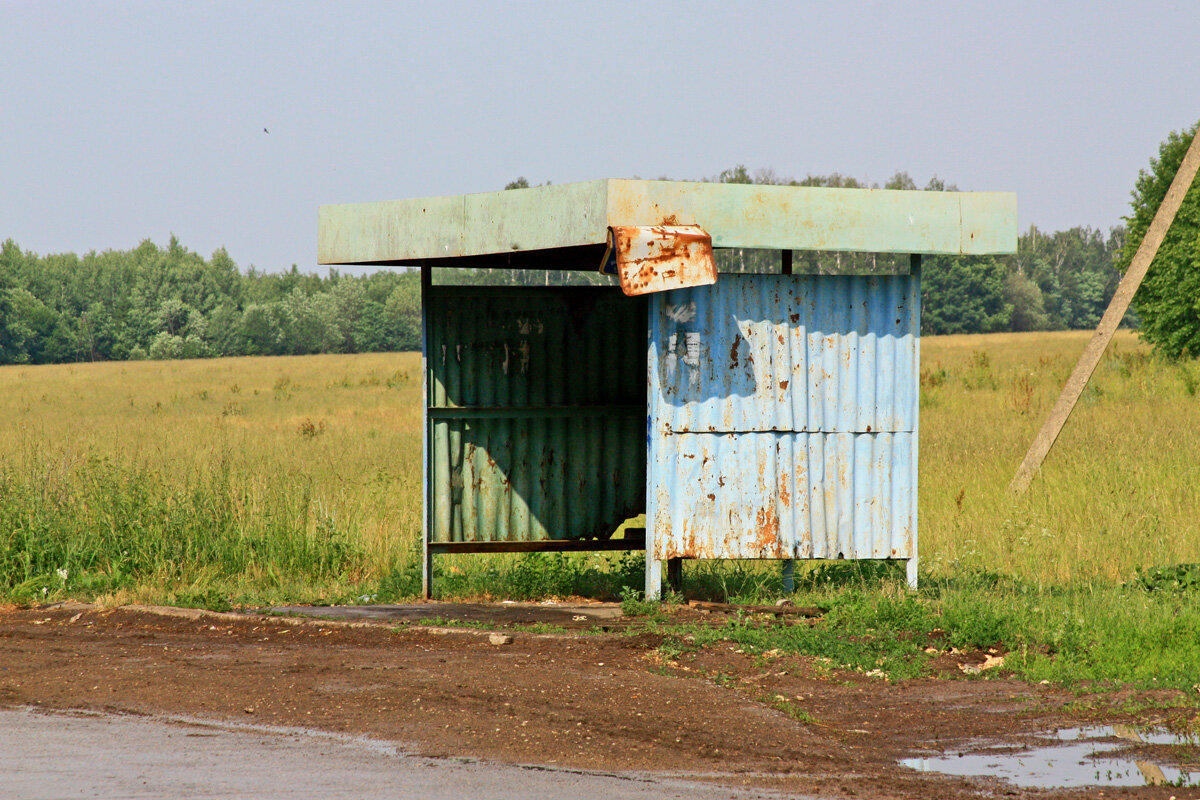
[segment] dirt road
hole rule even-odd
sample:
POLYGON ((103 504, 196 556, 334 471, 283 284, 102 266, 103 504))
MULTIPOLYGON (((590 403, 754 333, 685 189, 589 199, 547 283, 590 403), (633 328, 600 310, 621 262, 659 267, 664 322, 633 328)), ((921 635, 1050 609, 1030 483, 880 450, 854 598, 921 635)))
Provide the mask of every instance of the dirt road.
MULTIPOLYGON (((1001 680, 920 680, 894 685, 872 677, 823 671, 803 657, 754 658, 727 645, 702 650, 685 662, 664 662, 655 636, 621 633, 540 635, 513 631, 511 643, 493 645, 488 631, 432 629, 365 622, 346 624, 267 617, 171 616, 133 609, 65 608, 0 611, 0 708, 74 709, 312 729, 397 743, 404 751, 427 757, 473 757, 497 763, 550 765, 590 770, 668 773, 721 784, 827 797, 923 798, 985 796, 1094 797, 1096 793, 1017 790, 993 780, 952 778, 900 768, 899 758, 938 751, 980 736, 1017 743, 1021 736, 1078 721, 1063 708, 1075 697, 1055 688, 1001 680), (772 707, 772 699, 787 699, 792 715, 772 707)), ((1107 789, 1105 797, 1169 797, 1179 792, 1154 787, 1134 790, 1107 789)))

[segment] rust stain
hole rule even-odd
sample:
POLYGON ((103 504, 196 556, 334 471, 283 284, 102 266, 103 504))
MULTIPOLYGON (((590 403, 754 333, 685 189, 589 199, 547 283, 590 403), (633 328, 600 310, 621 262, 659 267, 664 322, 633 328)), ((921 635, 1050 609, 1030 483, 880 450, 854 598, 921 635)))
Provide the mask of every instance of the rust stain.
POLYGON ((773 506, 758 508, 756 515, 753 544, 759 551, 764 554, 778 550, 780 545, 778 516, 773 506))
POLYGON ((782 390, 786 390, 787 389, 789 385, 789 381, 787 380, 780 380, 779 385, 782 390))
POLYGON ((669 289, 710 284, 716 282, 716 268, 712 253, 711 236, 697 226, 682 226, 664 221, 664 225, 648 227, 625 226, 611 228, 622 291, 630 296, 669 289))

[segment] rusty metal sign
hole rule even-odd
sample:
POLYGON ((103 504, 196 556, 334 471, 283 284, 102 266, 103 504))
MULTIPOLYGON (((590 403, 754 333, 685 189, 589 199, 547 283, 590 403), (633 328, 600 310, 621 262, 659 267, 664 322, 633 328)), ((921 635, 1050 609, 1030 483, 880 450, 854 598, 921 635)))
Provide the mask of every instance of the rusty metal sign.
POLYGON ((717 278, 711 235, 697 225, 660 225, 656 226, 622 226, 609 228, 609 247, 601 271, 615 270, 625 295, 634 296, 674 289, 714 284, 717 278))

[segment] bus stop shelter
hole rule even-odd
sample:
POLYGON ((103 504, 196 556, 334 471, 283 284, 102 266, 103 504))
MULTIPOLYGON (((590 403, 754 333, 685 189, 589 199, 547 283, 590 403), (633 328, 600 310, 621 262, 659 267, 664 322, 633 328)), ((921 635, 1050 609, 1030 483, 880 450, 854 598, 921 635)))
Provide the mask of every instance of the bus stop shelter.
POLYGON ((489 193, 320 207, 319 263, 419 267, 422 278, 424 433, 423 591, 431 597, 434 556, 443 552, 646 550, 646 596, 659 595, 664 564, 670 570, 684 559, 905 559, 910 584, 916 585, 921 255, 999 255, 1016 252, 1016 197, 1010 193, 901 191, 631 180, 602 180, 489 193), (608 273, 612 285, 447 285, 436 280, 440 267, 608 273), (777 267, 756 274, 717 272, 722 249, 777 251, 777 267), (885 268, 865 257, 810 260, 804 254, 896 254, 885 268))

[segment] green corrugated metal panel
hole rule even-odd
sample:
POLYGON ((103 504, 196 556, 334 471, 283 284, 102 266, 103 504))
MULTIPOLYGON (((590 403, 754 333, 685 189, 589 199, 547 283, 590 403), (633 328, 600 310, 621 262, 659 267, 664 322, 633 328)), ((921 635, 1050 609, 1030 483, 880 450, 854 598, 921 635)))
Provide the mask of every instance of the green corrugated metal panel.
POLYGON ((608 538, 623 521, 645 510, 645 360, 646 302, 606 287, 488 288, 472 287, 430 287, 427 301, 429 392, 432 435, 427 503, 432 510, 430 541, 533 541, 551 539, 608 538))
POLYGON ((482 194, 320 207, 318 263, 410 263, 426 260, 604 244, 608 226, 649 226, 665 224, 698 224, 712 236, 715 247, 734 247, 934 254, 980 254, 1016 252, 1016 194, 901 191, 631 180, 604 180, 482 194))

